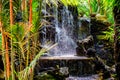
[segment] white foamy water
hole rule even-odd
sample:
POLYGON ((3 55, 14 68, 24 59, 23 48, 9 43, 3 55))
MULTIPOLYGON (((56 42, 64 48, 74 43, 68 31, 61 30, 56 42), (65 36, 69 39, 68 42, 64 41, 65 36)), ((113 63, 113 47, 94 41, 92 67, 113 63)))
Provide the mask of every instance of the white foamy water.
MULTIPOLYGON (((72 56, 76 54, 76 48, 77 46, 75 41, 74 40, 74 30, 75 24, 74 26, 74 21, 73 17, 72 12, 71 13, 68 9, 68 7, 64 6, 63 7, 59 13, 58 11, 58 7, 54 6, 52 6, 51 9, 52 11, 53 9, 52 13, 49 14, 52 15, 54 18, 52 22, 51 21, 52 27, 54 27, 56 32, 55 37, 55 43, 59 44, 58 45, 51 49, 48 53, 50 53, 50 55, 55 56, 60 56, 63 55, 61 56, 65 55, 64 56, 68 55, 66 56, 70 55, 69 56, 73 55, 72 56), (61 19, 61 21, 59 21, 59 16, 61 19), (59 14, 60 12, 60 16, 59 14)), ((44 29, 44 35, 42 45, 43 47, 47 47, 45 45, 47 44, 45 43, 49 41, 45 38, 47 38, 45 33, 46 29, 44 29)), ((43 12, 49 13, 49 11, 47 11, 47 8, 45 3, 44 2, 44 7, 45 11, 43 12)), ((45 16, 48 16, 46 13, 45 16)), ((47 21, 47 20, 45 17, 46 21, 47 21)), ((46 26, 48 25, 43 25, 46 26)))

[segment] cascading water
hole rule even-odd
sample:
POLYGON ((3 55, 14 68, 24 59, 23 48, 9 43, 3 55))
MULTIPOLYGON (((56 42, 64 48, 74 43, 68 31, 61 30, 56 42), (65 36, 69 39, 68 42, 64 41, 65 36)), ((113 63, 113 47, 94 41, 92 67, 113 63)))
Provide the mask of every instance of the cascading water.
MULTIPOLYGON (((54 11, 51 13, 46 10, 46 7, 45 10, 45 16, 47 12, 51 15, 53 16, 53 17, 50 23, 52 25, 49 27, 55 28, 55 32, 51 32, 56 34, 51 36, 55 36, 55 40, 53 41, 53 39, 49 39, 49 41, 46 37, 47 34, 46 35, 47 31, 46 33, 46 29, 45 27, 44 30, 44 35, 43 40, 42 44, 43 42, 43 47, 46 47, 45 43, 48 42, 54 42, 57 43, 57 46, 56 46, 49 51, 48 53, 53 56, 53 55, 56 56, 65 55, 63 56, 67 55, 71 56, 69 55, 75 55, 76 51, 76 43, 74 39, 74 26, 75 26, 73 22, 74 22, 74 19, 72 13, 67 9, 69 8, 65 6, 64 5, 60 11, 60 13, 58 16, 58 7, 54 6, 52 6, 51 9, 52 10, 54 11), (60 22, 59 18, 60 16, 61 20, 60 22)), ((44 19, 47 21, 48 21, 46 18, 44 19)), ((44 25, 44 27, 48 26, 46 25, 44 25)), ((47 33, 49 34, 51 34, 51 33, 47 33)), ((48 14, 47 16, 49 16, 48 14)))
MULTIPOLYGON (((89 67, 85 67, 87 63, 85 62, 89 62, 90 59, 86 58, 88 57, 79 56, 75 56, 76 54, 76 49, 77 45, 76 43, 78 39, 82 39, 87 36, 86 35, 83 37, 77 37, 79 36, 83 36, 83 33, 78 34, 80 29, 78 29, 83 27, 85 26, 81 26, 83 24, 78 24, 78 19, 77 8, 72 6, 65 6, 61 3, 57 4, 59 5, 57 6, 52 3, 46 4, 45 0, 43 1, 42 16, 43 14, 42 22, 44 23, 40 31, 40 35, 41 47, 45 48, 49 48, 51 45, 56 44, 58 44, 46 53, 48 54, 44 54, 41 58, 40 56, 40 64, 38 68, 40 69, 44 68, 46 69, 51 67, 55 67, 56 69, 56 65, 60 67, 68 67, 69 71, 69 74, 73 76, 76 75, 78 76, 86 74, 86 71, 89 75, 89 72, 92 72, 92 67, 88 64, 89 67), (71 11, 75 11, 75 13, 73 12, 71 11), (80 25, 81 27, 79 27, 80 25)), ((75 80, 71 78, 69 78, 65 80, 71 80, 69 79, 75 80)), ((38 70, 36 70, 36 73, 38 73, 38 70)), ((83 30, 86 31, 86 30, 87 29, 83 30)), ((62 80, 64 79, 59 79, 62 80)))
POLYGON ((52 53, 56 55, 75 55, 76 51, 75 48, 76 50, 76 44, 73 39, 72 36, 73 38, 73 29, 74 25, 73 22, 73 18, 72 14, 68 11, 67 7, 64 7, 62 11, 62 23, 61 24, 63 25, 59 26, 58 23, 58 19, 57 18, 59 17, 56 16, 56 23, 54 24, 56 24, 55 28, 57 33, 56 34, 56 43, 58 43, 58 45, 52 49, 51 48, 50 53, 52 53))

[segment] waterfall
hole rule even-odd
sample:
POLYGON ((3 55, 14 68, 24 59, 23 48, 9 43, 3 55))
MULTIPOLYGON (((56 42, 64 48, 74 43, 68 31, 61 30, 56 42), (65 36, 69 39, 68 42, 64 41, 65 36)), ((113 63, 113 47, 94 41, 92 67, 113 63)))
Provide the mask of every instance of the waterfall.
POLYGON ((45 28, 41 31, 45 32, 43 34, 44 36, 42 38, 42 47, 49 47, 48 45, 46 46, 46 42, 50 42, 57 43, 57 46, 56 46, 49 51, 48 50, 48 54, 52 55, 53 56, 61 56, 70 55, 68 56, 72 55, 76 55, 76 47, 77 47, 76 43, 74 39, 74 19, 71 11, 69 11, 67 6, 63 6, 62 9, 61 8, 58 12, 58 7, 53 5, 50 8, 46 7, 48 8, 44 8, 45 12, 44 16, 47 16, 52 15, 52 18, 48 17, 50 18, 44 18, 44 20, 49 22, 50 22, 50 24, 48 25, 49 24, 45 24, 43 27, 45 28), (48 26, 50 27, 47 29, 51 29, 52 31, 47 30, 49 31, 47 33, 46 27, 48 26), (54 36, 51 38, 54 38, 54 40, 49 38, 50 36, 54 36), (48 20, 48 19, 52 19, 49 21, 48 20), (49 33, 49 37, 47 36, 49 33))

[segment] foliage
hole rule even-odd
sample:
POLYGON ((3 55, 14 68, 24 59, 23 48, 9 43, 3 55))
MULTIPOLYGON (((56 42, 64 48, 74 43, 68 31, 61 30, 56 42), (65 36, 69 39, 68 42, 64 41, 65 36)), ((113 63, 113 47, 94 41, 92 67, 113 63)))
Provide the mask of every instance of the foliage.
MULTIPOLYGON (((8 36, 11 42, 9 48, 10 48, 9 52, 10 50, 9 54, 14 54, 14 62, 15 68, 14 74, 16 74, 18 79, 21 80, 29 80, 29 76, 32 80, 31 74, 33 77, 34 73, 33 75, 34 70, 34 66, 35 66, 37 61, 43 53, 52 48, 52 46, 47 49, 41 49, 40 47, 40 43, 38 39, 39 36, 38 35, 39 33, 38 32, 41 27, 44 23, 41 23, 41 14, 42 4, 42 0, 33 0, 32 6, 32 10, 33 14, 32 17, 34 17, 32 22, 32 26, 29 27, 28 20, 28 11, 24 12, 23 13, 20 7, 21 7, 22 4, 20 0, 19 1, 15 0, 13 2, 14 18, 19 17, 17 18, 22 17, 20 16, 16 16, 18 12, 20 12, 21 10, 22 16, 23 14, 22 19, 25 19, 21 21, 23 22, 18 22, 14 21, 14 23, 11 27, 10 25, 9 12, 9 5, 8 7, 9 1, 4 2, 4 0, 3 1, 2 10, 2 14, 0 16, 2 17, 3 31, 2 33, 8 36), (6 13, 8 14, 5 14, 6 13)), ((2 37, 0 34, 0 43, 1 41, 1 37, 2 37)), ((0 47, 1 48, 2 44, 0 47)))
POLYGON ((79 4, 79 0, 60 0, 63 4, 67 6, 68 5, 77 6, 79 4))
MULTIPOLYGON (((2 10, 1 14, 0 14, 3 26, 2 27, 2 33, 9 37, 9 41, 11 41, 11 43, 9 43, 9 54, 13 54, 15 58, 14 57, 15 61, 10 63, 14 63, 16 67, 14 72, 18 73, 20 70, 20 72, 24 69, 28 67, 29 66, 25 64, 30 64, 30 62, 34 61, 33 59, 40 50, 41 49, 37 47, 41 46, 38 44, 40 44, 38 40, 38 32, 37 32, 40 27, 41 23, 39 22, 41 21, 35 18, 37 20, 35 21, 33 20, 34 25, 30 27, 28 27, 28 20, 26 19, 25 21, 27 22, 18 22, 18 23, 14 21, 14 22, 13 26, 10 26, 10 22, 9 15, 10 17, 9 13, 10 15, 9 8, 9 0, 2 0, 2 10), (29 51, 28 45, 32 46, 30 48, 31 51, 29 51), (27 56, 31 56, 32 57, 27 57, 27 56), (29 53, 28 55, 25 53, 29 53), (30 36, 28 35, 31 34, 30 36), (35 25, 35 29, 34 27, 35 25)), ((21 11, 22 13, 21 8, 21 0, 14 0, 13 2, 13 6, 14 18, 15 20, 15 18, 17 14, 17 13, 21 11)), ((34 9, 37 8, 36 1, 38 5, 39 4, 38 1, 40 0, 37 0, 37 2, 36 0, 34 4, 33 2, 33 9, 35 10, 33 10, 36 14, 35 16, 33 13, 34 17, 38 17, 40 20, 39 12, 34 9)), ((1 41, 2 43, 1 34, 0 36, 0 42, 2 45, 1 41)), ((1 50, 2 46, 1 44, 0 48, 1 50)), ((18 18, 20 17, 22 16, 18 16, 18 18)), ((22 80, 26 80, 28 79, 24 79, 22 80)), ((26 16, 24 17, 28 18, 26 16)), ((4 56, 2 57, 5 58, 4 56)), ((2 53, 4 54, 4 52, 2 53)), ((41 13, 41 10, 40 11, 41 13)))
POLYGON ((111 42, 115 41, 114 40, 113 35, 114 37, 114 29, 113 28, 114 20, 112 10, 113 12, 113 6, 117 5, 115 3, 114 5, 114 0, 90 0, 90 2, 89 2, 86 0, 80 0, 78 6, 79 15, 80 14, 84 14, 84 16, 89 16, 91 14, 95 13, 96 14, 100 14, 105 16, 106 18, 107 16, 107 21, 111 23, 112 25, 112 27, 111 25, 107 31, 103 31, 103 34, 105 35, 99 35, 98 38, 108 40, 111 42), (92 9, 92 11, 90 14, 90 9, 92 9))
POLYGON ((118 0, 112 0, 114 1, 113 4, 114 8, 116 5, 119 9, 120 7, 120 1, 118 0))
POLYGON ((32 5, 33 9, 33 26, 34 26, 32 30, 33 33, 34 31, 34 33, 38 31, 42 25, 41 20, 42 15, 41 17, 42 4, 42 0, 38 1, 34 1, 32 5))
POLYGON ((93 14, 94 13, 98 13, 99 9, 99 2, 96 0, 90 0, 90 3, 89 4, 92 9, 93 14))
POLYGON ((100 39, 107 40, 113 43, 114 41, 114 33, 113 26, 110 26, 107 31, 103 31, 103 35, 99 35, 98 38, 100 39))
POLYGON ((77 5, 78 9, 79 16, 81 14, 87 16, 91 15, 90 14, 89 4, 87 0, 79 0, 79 4, 77 5))
POLYGON ((29 80, 29 77, 31 73, 31 69, 33 71, 37 61, 40 57, 46 50, 47 49, 42 49, 35 57, 31 62, 29 66, 26 66, 26 68, 20 72, 19 72, 17 77, 18 77, 19 80, 29 80))
MULTIPOLYGON (((18 69, 17 69, 14 71, 19 79, 20 80, 27 80, 31 73, 31 69, 33 70, 34 67, 37 61, 42 54, 46 51, 47 51, 46 49, 42 49, 42 50, 38 47, 40 47, 40 44, 38 40, 38 32, 41 27, 44 23, 41 22, 41 18, 42 2, 43 0, 33 0, 32 7, 33 14, 32 16, 33 18, 32 25, 31 27, 27 27, 29 26, 28 21, 28 14, 29 6, 27 5, 25 10, 26 10, 25 12, 21 10, 22 0, 13 0, 13 4, 14 20, 14 25, 12 26, 10 26, 10 21, 9 16, 10 18, 9 5, 9 0, 2 0, 2 12, 0 15, 2 19, 3 29, 3 33, 10 38, 12 42, 9 47, 13 48, 10 54, 14 54, 15 58, 15 67, 16 65, 18 69), (21 12, 22 14, 22 18, 23 18, 22 22, 15 22, 15 18, 18 12, 21 12), (30 65, 25 65, 28 64, 30 65)), ((112 23, 113 24, 114 22, 112 12, 113 6, 117 6, 114 4, 114 0, 99 0, 101 1, 95 0, 90 0, 90 2, 87 0, 45 0, 46 3, 49 5, 53 4, 56 6, 58 6, 59 2, 61 2, 66 6, 70 5, 75 6, 77 6, 78 10, 78 14, 83 14, 83 15, 88 17, 92 13, 101 14, 107 16, 108 21, 112 23), (90 14, 90 9, 92 9, 92 11, 90 14)), ((108 31, 104 31, 105 36, 102 36, 102 38, 109 40, 111 41, 109 42, 113 42, 113 27, 111 26, 108 31)), ((2 44, 2 36, 0 33, 0 44, 2 44)), ((2 50, 2 45, 0 45, 0 50, 2 50)), ((26 3, 28 3, 28 1, 29 0, 24 0, 27 1, 26 3)), ((120 5, 117 1, 118 4, 117 5, 120 5)), ((54 46, 50 47, 51 48, 54 46)))

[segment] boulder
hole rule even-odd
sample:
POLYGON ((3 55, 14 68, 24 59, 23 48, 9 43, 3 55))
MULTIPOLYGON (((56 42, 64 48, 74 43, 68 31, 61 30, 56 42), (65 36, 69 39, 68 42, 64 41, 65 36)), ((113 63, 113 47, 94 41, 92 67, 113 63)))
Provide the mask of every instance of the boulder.
POLYGON ((93 42, 93 37, 92 36, 88 36, 88 37, 82 40, 78 40, 77 43, 78 48, 77 46, 76 51, 76 52, 78 56, 85 56, 86 54, 87 49, 93 47, 94 41, 93 42))

